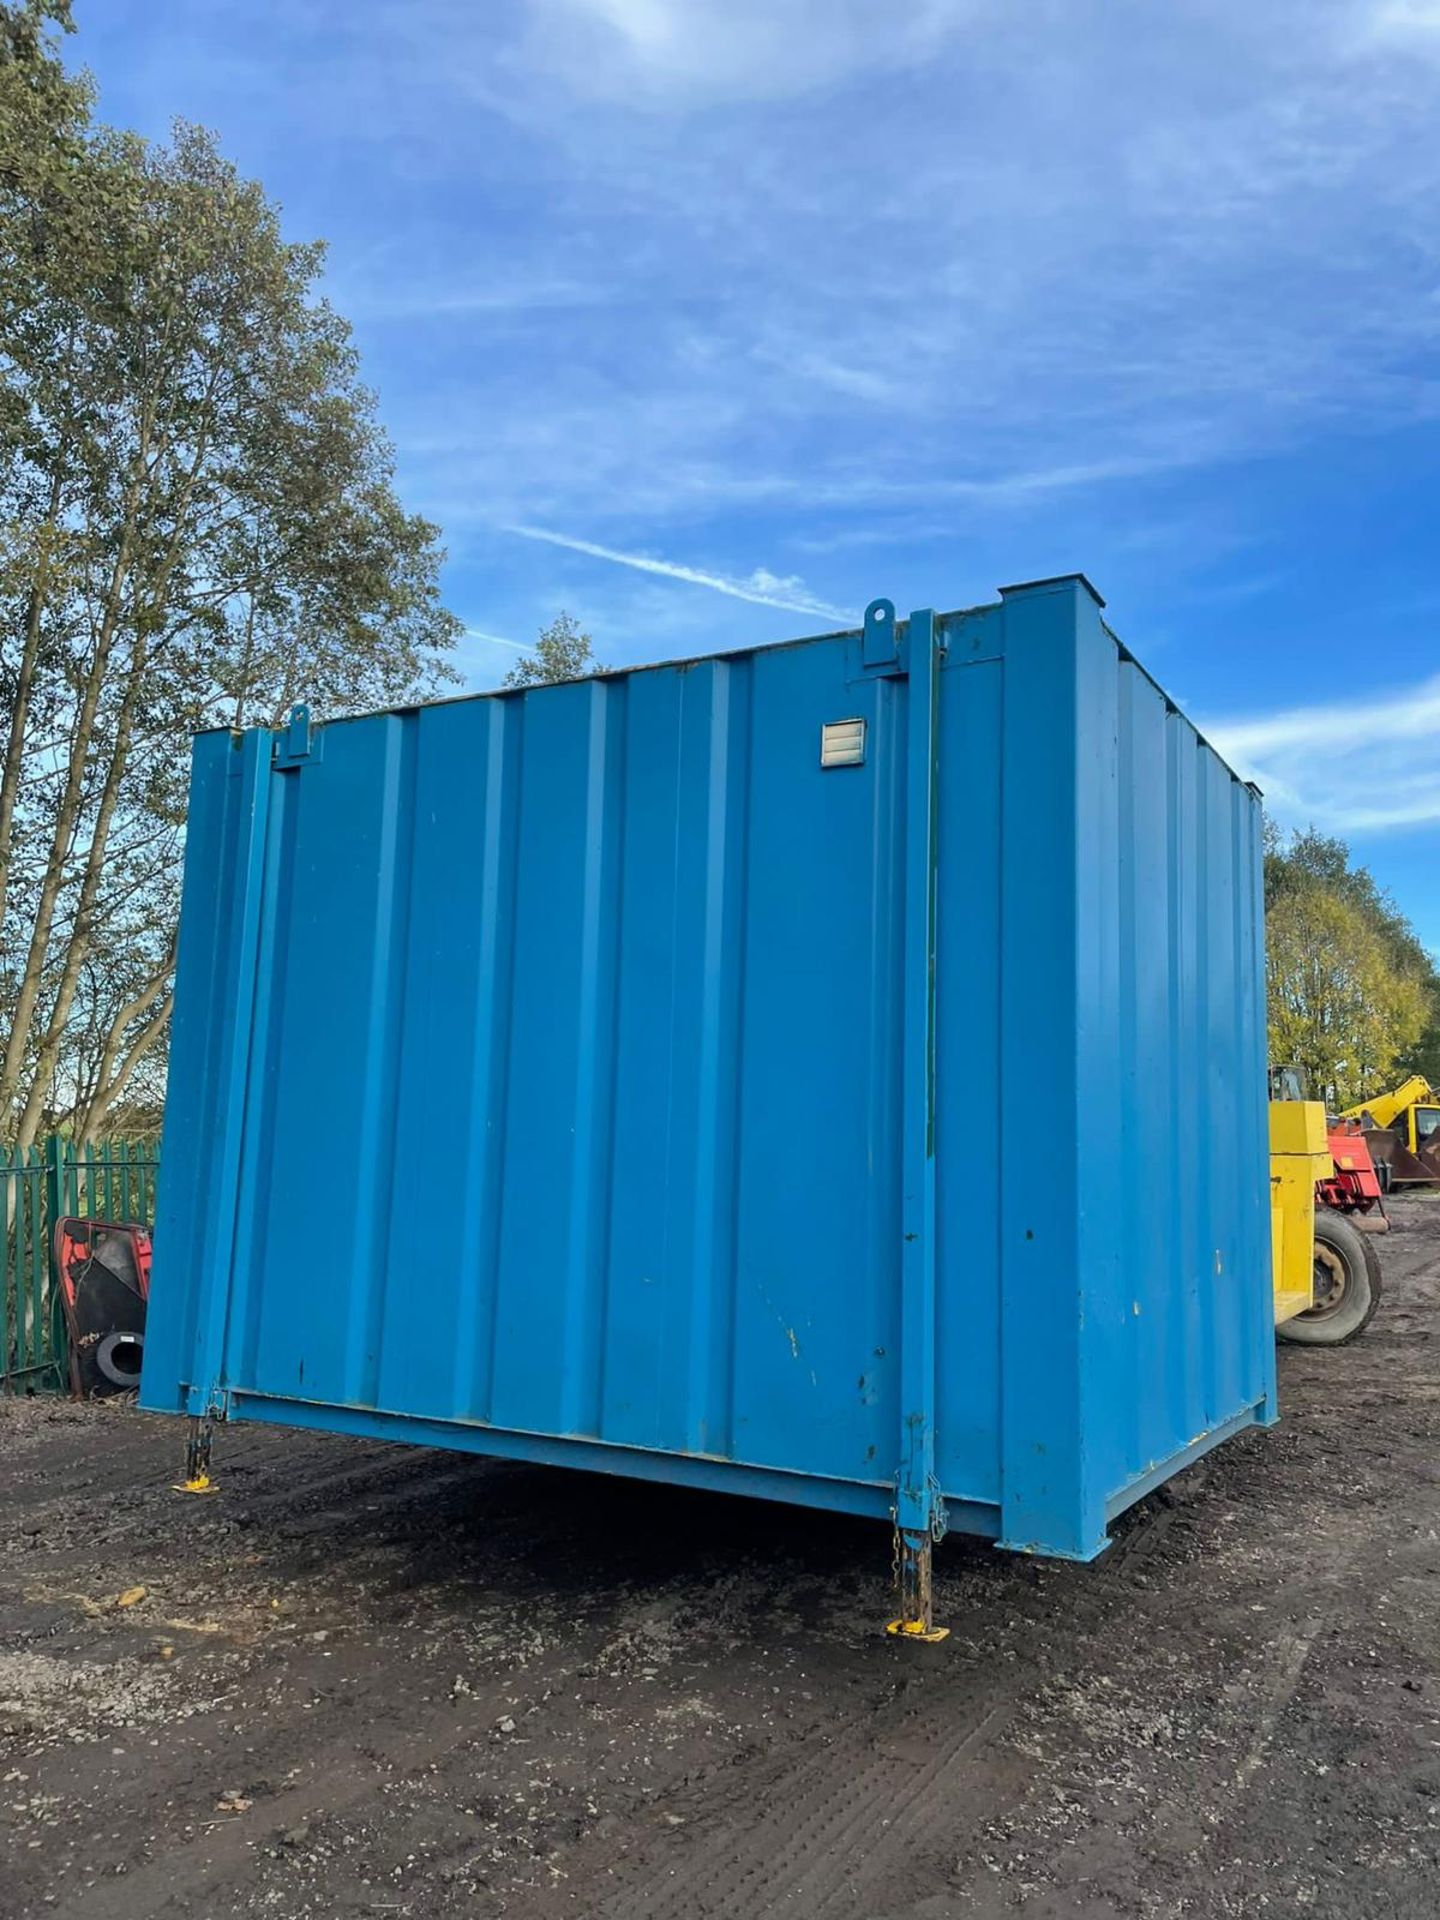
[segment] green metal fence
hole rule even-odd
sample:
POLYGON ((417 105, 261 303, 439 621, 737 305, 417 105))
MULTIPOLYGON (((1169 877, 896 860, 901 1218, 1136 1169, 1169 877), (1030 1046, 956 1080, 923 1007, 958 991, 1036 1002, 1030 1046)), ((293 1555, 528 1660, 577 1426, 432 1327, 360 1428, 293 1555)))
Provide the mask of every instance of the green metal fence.
POLYGON ((55 1221, 68 1215, 153 1224, 159 1162, 157 1142, 111 1141, 80 1147, 56 1135, 29 1149, 0 1147, 0 1219, 4 1232, 0 1263, 0 1392, 62 1390, 68 1385, 68 1351, 53 1270, 51 1243, 55 1221))

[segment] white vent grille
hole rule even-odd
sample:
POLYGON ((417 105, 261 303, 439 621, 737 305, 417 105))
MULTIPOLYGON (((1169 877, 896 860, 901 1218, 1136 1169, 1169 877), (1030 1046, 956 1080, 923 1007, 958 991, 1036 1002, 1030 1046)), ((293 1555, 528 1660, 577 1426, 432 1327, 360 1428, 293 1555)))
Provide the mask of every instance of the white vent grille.
POLYGON ((821 743, 821 768, 851 767, 863 765, 865 756, 866 722, 862 717, 823 723, 821 743))

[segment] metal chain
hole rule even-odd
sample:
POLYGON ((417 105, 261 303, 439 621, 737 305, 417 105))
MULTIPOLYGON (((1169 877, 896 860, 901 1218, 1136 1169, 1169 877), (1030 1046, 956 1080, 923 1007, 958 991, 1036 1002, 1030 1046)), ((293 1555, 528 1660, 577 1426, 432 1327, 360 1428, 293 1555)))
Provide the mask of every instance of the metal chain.
POLYGON ((948 1530, 948 1513, 942 1491, 937 1479, 933 1475, 929 1477, 928 1488, 931 1496, 930 1533, 932 1541, 939 1543, 945 1536, 948 1530))

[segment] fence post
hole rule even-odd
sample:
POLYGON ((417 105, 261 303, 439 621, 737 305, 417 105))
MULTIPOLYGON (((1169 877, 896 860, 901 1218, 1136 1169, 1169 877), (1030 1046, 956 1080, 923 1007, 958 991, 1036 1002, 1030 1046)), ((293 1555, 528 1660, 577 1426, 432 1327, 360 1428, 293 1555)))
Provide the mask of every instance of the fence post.
POLYGON ((45 1230, 47 1242, 52 1239, 55 1225, 65 1212, 65 1164, 64 1157, 65 1143, 62 1136, 53 1134, 46 1138, 44 1153, 45 1169, 45 1230))
POLYGON ((41 1297, 36 1303, 37 1318, 35 1359, 39 1359, 42 1352, 55 1368, 57 1384, 63 1390, 67 1376, 68 1341, 63 1334, 58 1337, 55 1295, 56 1280, 53 1268, 53 1249, 56 1224, 66 1211, 66 1143, 62 1136, 53 1133, 45 1141, 45 1202, 40 1230, 41 1245, 38 1266, 42 1280, 41 1297))

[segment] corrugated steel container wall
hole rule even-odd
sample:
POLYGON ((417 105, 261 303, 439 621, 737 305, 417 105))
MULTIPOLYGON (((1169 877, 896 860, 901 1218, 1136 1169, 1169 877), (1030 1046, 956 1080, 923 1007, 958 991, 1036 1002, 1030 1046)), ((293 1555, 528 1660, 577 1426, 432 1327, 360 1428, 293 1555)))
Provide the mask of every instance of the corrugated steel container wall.
POLYGON ((1119 1509, 1232 1430, 1272 1418, 1259 805, 1110 635, 1087 583, 1074 578, 1004 592, 1000 605, 809 642, 307 728, 196 740, 162 1198, 142 1400, 149 1408, 279 1420, 679 1480, 925 1523, 942 1495, 949 1523, 1022 1548, 1089 1557, 1119 1509), (822 725, 864 720, 863 765, 821 766, 822 725))

